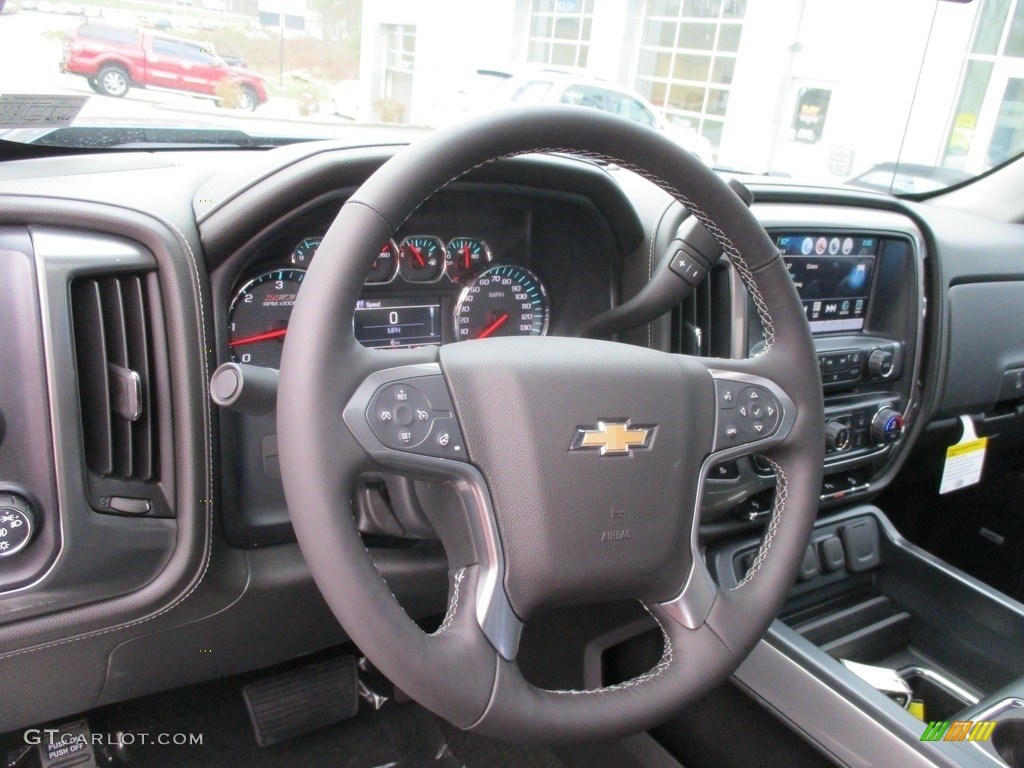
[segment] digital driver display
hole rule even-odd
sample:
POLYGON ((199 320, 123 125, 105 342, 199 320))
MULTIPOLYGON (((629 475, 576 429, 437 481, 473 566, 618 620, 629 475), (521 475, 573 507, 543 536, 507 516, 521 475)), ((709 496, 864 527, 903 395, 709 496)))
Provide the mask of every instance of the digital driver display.
POLYGON ((353 320, 355 338, 364 346, 371 348, 392 348, 418 346, 441 343, 442 330, 440 305, 436 303, 428 304, 416 304, 404 299, 392 299, 372 300, 364 299, 357 302, 353 320))
POLYGON ((872 277, 880 239, 874 236, 834 235, 799 233, 778 236, 776 241, 802 302, 812 333, 822 333, 862 330, 867 312, 872 277))

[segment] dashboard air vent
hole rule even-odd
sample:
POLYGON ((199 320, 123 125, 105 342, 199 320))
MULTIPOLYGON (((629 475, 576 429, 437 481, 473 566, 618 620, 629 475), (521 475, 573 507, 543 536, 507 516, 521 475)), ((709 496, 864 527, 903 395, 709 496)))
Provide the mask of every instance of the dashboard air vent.
POLYGON ((86 462, 91 471, 104 478, 150 482, 159 480, 159 461, 158 418, 155 412, 153 343, 146 275, 121 275, 77 278, 71 285, 72 317, 86 462))
POLYGON ((731 357, 731 316, 728 266, 720 263, 673 312, 672 339, 672 350, 680 354, 719 357, 731 357))

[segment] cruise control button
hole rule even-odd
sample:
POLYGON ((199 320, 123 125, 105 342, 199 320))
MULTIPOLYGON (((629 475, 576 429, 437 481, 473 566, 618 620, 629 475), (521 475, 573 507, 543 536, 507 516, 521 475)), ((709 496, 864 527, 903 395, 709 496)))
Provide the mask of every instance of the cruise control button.
POLYGON ((449 391, 442 375, 430 375, 414 379, 415 385, 424 396, 426 401, 424 410, 444 411, 449 413, 454 410, 449 391))
MULTIPOLYGON (((381 388, 372 400, 367 415, 369 424, 375 435, 385 446, 396 449, 405 449, 425 440, 430 430, 431 418, 430 406, 426 397, 414 384, 407 382, 398 382, 381 388), (421 419, 420 413, 426 417, 421 419)), ((448 410, 434 415, 451 415, 448 410)))

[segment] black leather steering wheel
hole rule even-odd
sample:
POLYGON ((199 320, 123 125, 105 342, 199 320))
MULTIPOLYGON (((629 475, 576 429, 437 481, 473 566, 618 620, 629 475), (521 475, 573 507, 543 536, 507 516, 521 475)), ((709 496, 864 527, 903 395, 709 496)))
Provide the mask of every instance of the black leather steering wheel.
POLYGON ((282 361, 277 411, 280 457, 286 495, 298 540, 319 588, 348 635, 383 673, 418 702, 462 728, 497 736, 550 741, 623 735, 650 727, 726 678, 751 650, 777 612, 806 548, 820 493, 823 440, 821 388, 815 353, 800 301, 775 246, 743 202, 715 174, 665 136, 617 117, 585 108, 537 107, 500 112, 432 134, 395 155, 349 199, 324 238, 294 308, 282 361), (610 342, 569 338, 496 338, 410 350, 366 350, 354 339, 352 317, 367 272, 379 248, 428 197, 477 167, 500 158, 545 151, 572 152, 614 162, 659 184, 692 211, 720 242, 752 296, 766 333, 765 351, 750 360, 696 359, 610 342), (515 662, 521 626, 540 610, 622 598, 640 599, 664 633, 664 657, 651 671, 624 683, 592 691, 544 691, 525 681, 515 662), (440 628, 429 636, 408 618, 376 570, 355 527, 350 498, 359 474, 376 468, 431 480, 442 513, 433 519, 450 563, 450 604, 440 628), (723 590, 712 581, 700 557, 696 533, 703 480, 713 463, 754 452, 768 457, 777 477, 775 502, 758 555, 738 587, 723 590))

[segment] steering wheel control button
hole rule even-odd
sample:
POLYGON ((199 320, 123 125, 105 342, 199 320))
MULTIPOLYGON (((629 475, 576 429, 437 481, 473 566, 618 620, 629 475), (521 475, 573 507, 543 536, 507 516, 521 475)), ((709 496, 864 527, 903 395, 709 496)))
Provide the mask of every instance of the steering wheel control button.
POLYGON ((720 379, 715 381, 718 407, 718 423, 716 449, 723 449, 756 441, 772 435, 779 426, 781 415, 781 407, 775 395, 765 386, 720 379))
POLYGON ((371 404, 369 421, 376 436, 387 446, 393 448, 407 448, 425 440, 429 433, 430 421, 429 417, 430 405, 425 395, 414 384, 402 382, 383 387, 375 396, 371 404), (417 411, 428 415, 427 420, 416 420, 417 411))
POLYGON ((731 409, 735 407, 737 402, 740 387, 733 382, 723 381, 718 381, 716 385, 718 397, 718 406, 720 410, 731 409))
POLYGON ((34 533, 35 527, 35 516, 28 501, 17 495, 10 493, 0 494, 0 558, 12 556, 18 553, 28 545, 34 533))
POLYGON ((442 375, 431 375, 386 384, 379 388, 372 398, 366 413, 369 426, 380 442, 389 448, 442 458, 467 460, 462 436, 453 414, 453 406, 442 375))
POLYGON ((674 254, 669 266, 672 271, 692 286, 695 286, 701 282, 706 274, 706 268, 694 258, 689 255, 681 249, 674 254))
POLYGON ((748 438, 757 439, 768 436, 775 430, 779 419, 779 406, 777 400, 766 388, 758 386, 750 386, 745 388, 740 392, 736 413, 740 418, 740 426, 748 438))
POLYGON ((739 479, 740 475, 739 467, 736 461, 727 461, 713 467, 709 473, 709 479, 721 481, 730 481, 739 479))
POLYGON ((411 452, 441 458, 468 461, 461 433, 454 416, 434 418, 429 438, 423 443, 414 448, 411 452))

